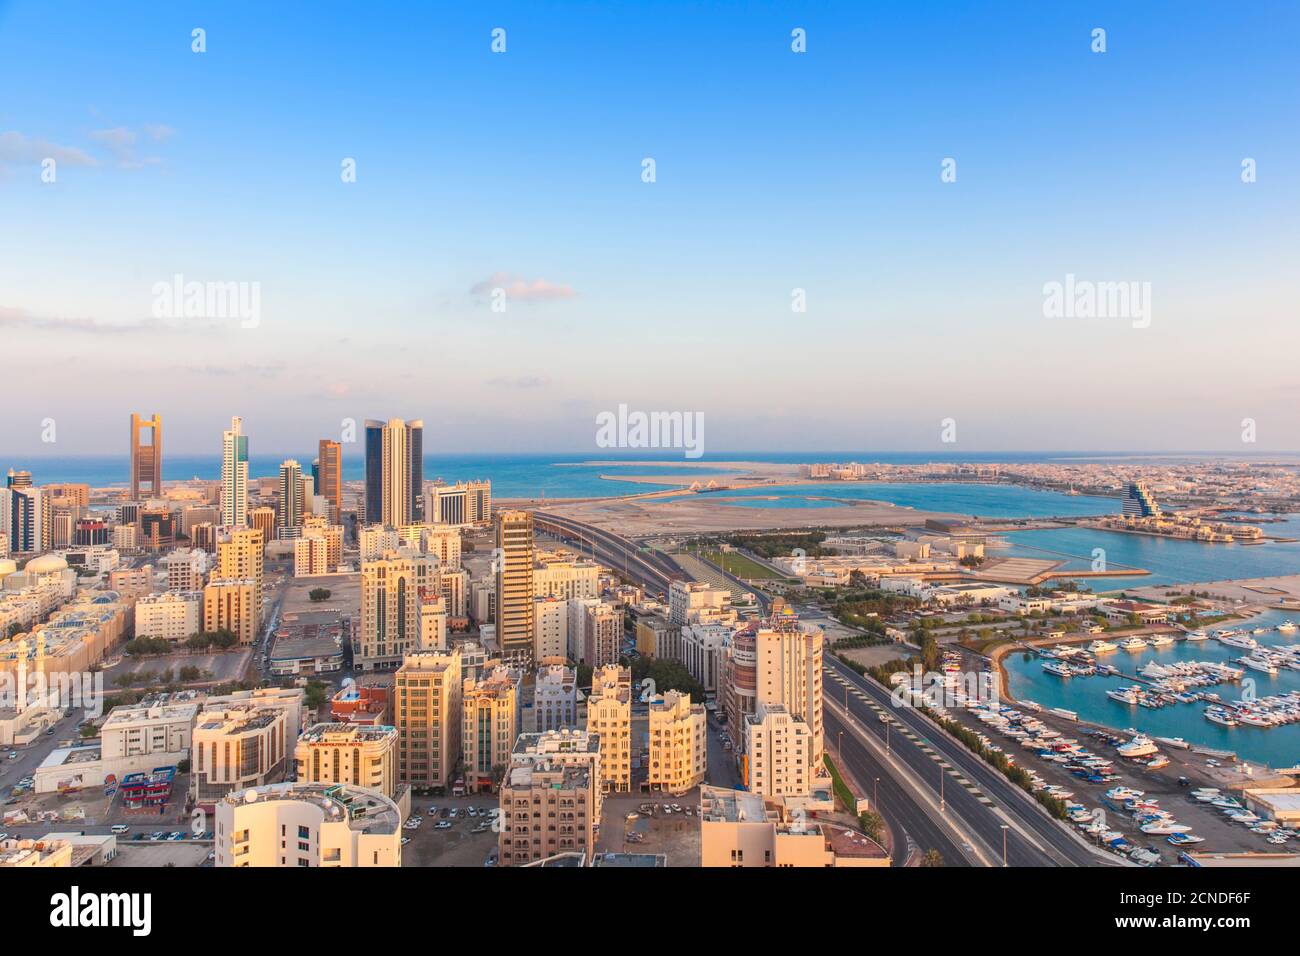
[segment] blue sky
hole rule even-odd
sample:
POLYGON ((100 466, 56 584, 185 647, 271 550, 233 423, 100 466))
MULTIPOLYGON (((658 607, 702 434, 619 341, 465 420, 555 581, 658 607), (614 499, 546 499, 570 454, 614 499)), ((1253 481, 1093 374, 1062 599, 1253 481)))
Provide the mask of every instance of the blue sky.
POLYGON ((1297 449, 1297 189, 1300 9, 1293 4, 477 3, 460 12, 421 4, 0 4, 0 332, 9 386, 0 449, 39 454, 42 419, 58 422, 58 454, 120 452, 129 411, 162 412, 173 451, 211 451, 234 413, 263 450, 304 448, 348 417, 424 417, 429 451, 596 451, 594 415, 618 407, 703 412, 708 451, 829 449, 1297 449), (258 283, 262 312, 256 329, 228 321, 153 320, 153 286, 179 273, 189 280, 258 283), (1151 283, 1150 328, 1119 319, 1044 318, 1042 285, 1066 276, 1151 283), (499 315, 479 288, 519 289, 499 315), (1242 418, 1258 421, 1258 446, 1240 448, 1242 418), (958 446, 940 444, 940 419, 957 419, 958 446), (790 52, 792 28, 806 29, 808 53, 790 52), (943 158, 957 159, 957 182, 939 181, 943 158), (1257 161, 1258 182, 1240 182, 1243 157, 1257 161), (506 29, 506 54, 490 52, 492 28, 506 29), (57 182, 40 182, 45 156, 57 158, 57 182), (1092 28, 1106 29, 1106 53, 1090 52, 1092 28), (207 53, 191 52, 192 28, 206 29, 207 53), (791 312, 792 289, 806 289, 808 312, 791 312), (340 182, 344 158, 357 160, 357 182, 340 182), (657 182, 641 182, 642 158, 655 159, 657 182))

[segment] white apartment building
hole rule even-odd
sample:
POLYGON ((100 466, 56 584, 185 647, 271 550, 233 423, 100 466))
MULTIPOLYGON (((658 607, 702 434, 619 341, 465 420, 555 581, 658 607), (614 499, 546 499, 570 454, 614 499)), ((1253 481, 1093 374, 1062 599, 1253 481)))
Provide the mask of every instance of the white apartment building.
POLYGON ((190 592, 202 590, 210 564, 210 555, 201 549, 179 549, 164 557, 163 562, 167 576, 167 587, 169 591, 190 592))
POLYGON ((714 588, 702 582, 689 581, 672 581, 669 593, 669 621, 678 626, 697 623, 734 623, 737 615, 731 607, 731 593, 725 589, 714 588))
POLYGON ((746 786, 753 793, 764 796, 807 796, 812 792, 815 764, 813 735, 806 722, 789 714, 783 706, 760 704, 756 713, 748 716, 745 721, 745 751, 747 758, 746 786))
POLYGON ((600 566, 592 561, 564 551, 538 552, 533 573, 534 595, 552 597, 565 601, 580 599, 598 598, 600 594, 600 566))
POLYGON ((350 785, 290 782, 229 793, 216 804, 215 863, 216 867, 393 867, 401 865, 402 811, 393 800, 374 790, 350 785))
POLYGON ((576 669, 567 667, 562 664, 547 664, 538 668, 535 682, 533 704, 535 729, 539 733, 550 731, 576 728, 578 723, 578 697, 576 669))
POLYGON ((202 590, 170 591, 164 593, 146 595, 138 600, 135 607, 135 637, 160 638, 175 642, 182 641, 201 631, 203 598, 202 590))
POLYGON ((720 671, 724 648, 731 633, 731 628, 717 624, 695 624, 681 626, 681 661, 690 673, 704 688, 707 694, 715 695, 718 691, 720 671))
POLYGON ((536 596, 534 600, 534 661, 541 661, 548 658, 564 658, 568 656, 568 615, 566 602, 551 596, 536 596))

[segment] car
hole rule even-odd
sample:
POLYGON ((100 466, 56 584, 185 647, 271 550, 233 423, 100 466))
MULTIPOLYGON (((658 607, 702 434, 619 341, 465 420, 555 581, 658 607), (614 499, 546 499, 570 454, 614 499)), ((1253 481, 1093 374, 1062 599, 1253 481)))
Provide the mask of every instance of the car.
POLYGON ((427 811, 427 814, 431 816, 437 815, 439 811, 437 806, 430 806, 427 811))
POLYGON ((411 840, 409 837, 403 836, 400 841, 400 846, 405 846, 411 842, 411 840))
POLYGON ((440 820, 436 825, 436 829, 449 829, 452 827, 452 823, 448 820, 440 820))
POLYGON ((210 862, 215 860, 215 851, 212 851, 207 854, 206 860, 210 862))
POLYGON ((128 832, 129 828, 126 824, 114 824, 110 829, 112 834, 123 834, 128 832))
POLYGON ((452 819, 458 817, 459 813, 459 809, 454 807, 450 809, 449 815, 452 819))
POLYGON ((149 840, 155 842, 164 839, 166 835, 165 831, 155 831, 149 835, 149 840))
POLYGON ((8 839, 9 835, 9 832, 0 832, 0 840, 8 839))
POLYGON ((18 759, 19 755, 16 751, 11 751, 7 753, 7 758, 11 760, 18 759))
POLYGON ((51 735, 55 733, 55 727, 51 727, 46 730, 46 735, 51 735))
POLYGON ((165 838, 169 841, 178 841, 184 839, 186 835, 181 831, 173 831, 165 838))
POLYGON ((132 838, 133 841, 144 841, 149 837, 143 833, 136 833, 132 838))
POLYGON ((476 807, 472 806, 467 808, 467 812, 468 816, 472 817, 476 817, 478 815, 478 811, 476 807))

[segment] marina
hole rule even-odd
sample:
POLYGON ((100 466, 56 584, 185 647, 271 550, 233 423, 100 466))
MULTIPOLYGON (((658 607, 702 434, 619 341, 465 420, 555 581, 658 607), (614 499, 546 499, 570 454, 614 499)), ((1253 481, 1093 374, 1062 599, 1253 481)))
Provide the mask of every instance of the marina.
POLYGON ((1177 639, 1154 646, 1144 638, 1118 640, 1108 635, 1097 639, 1121 647, 1104 663, 1083 647, 1046 648, 1041 655, 1015 650, 1002 657, 1009 692, 1015 699, 1031 698, 1046 708, 1065 708, 1077 713, 1081 719, 1110 727, 1135 726, 1152 737, 1181 738, 1195 746, 1232 753, 1245 760, 1273 767, 1293 767, 1300 752, 1300 645, 1292 626, 1280 631, 1278 625, 1293 624, 1291 612, 1269 610, 1247 621, 1206 629, 1205 639, 1177 639))

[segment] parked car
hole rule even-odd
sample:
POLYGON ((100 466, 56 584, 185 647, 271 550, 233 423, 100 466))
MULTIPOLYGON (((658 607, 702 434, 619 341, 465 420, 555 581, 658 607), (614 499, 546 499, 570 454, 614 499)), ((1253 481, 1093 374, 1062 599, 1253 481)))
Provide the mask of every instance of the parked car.
POLYGON ((440 820, 436 825, 436 829, 449 829, 452 827, 452 823, 447 820, 440 820))
POLYGON ((112 834, 125 834, 130 828, 124 824, 114 824, 110 829, 112 834))

